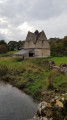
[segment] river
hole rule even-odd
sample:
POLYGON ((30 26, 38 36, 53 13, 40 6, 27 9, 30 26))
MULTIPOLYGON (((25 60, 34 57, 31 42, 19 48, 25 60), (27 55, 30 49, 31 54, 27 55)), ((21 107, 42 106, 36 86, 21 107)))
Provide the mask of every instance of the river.
POLYGON ((18 89, 14 87, 11 87, 13 86, 2 81, 1 83, 0 81, 0 120, 26 120, 33 117, 35 114, 37 110, 37 105, 30 96, 27 95, 18 89))

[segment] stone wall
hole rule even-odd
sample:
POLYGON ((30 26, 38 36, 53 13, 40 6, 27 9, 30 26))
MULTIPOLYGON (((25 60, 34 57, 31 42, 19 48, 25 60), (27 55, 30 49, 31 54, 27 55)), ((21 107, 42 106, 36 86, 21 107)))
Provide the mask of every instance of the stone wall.
POLYGON ((35 57, 49 57, 50 55, 50 49, 35 49, 35 57))
POLYGON ((29 53, 25 53, 24 55, 13 55, 13 58, 18 59, 25 59, 29 58, 29 53))
POLYGON ((30 49, 35 48, 45 48, 50 49, 50 48, 49 44, 47 40, 45 41, 40 41, 42 40, 38 41, 37 41, 35 45, 33 41, 26 41, 24 47, 24 49, 29 49, 32 48, 30 49))
POLYGON ((24 54, 24 59, 30 58, 29 57, 29 53, 25 53, 27 54, 24 54))
POLYGON ((17 58, 22 59, 23 59, 23 55, 13 55, 14 60, 15 59, 19 59, 17 58))
POLYGON ((24 49, 29 49, 32 48, 30 49, 35 48, 35 43, 34 45, 33 41, 26 41, 24 47, 24 49))
POLYGON ((47 40, 42 41, 42 40, 38 41, 37 40, 36 47, 37 48, 45 48, 49 49, 50 48, 49 44, 47 40))

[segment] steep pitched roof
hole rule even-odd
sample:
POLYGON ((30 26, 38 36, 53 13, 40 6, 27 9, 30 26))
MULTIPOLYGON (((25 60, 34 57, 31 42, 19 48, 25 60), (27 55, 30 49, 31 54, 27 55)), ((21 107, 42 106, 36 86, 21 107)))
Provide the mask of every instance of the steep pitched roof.
POLYGON ((26 39, 26 41, 34 40, 33 41, 35 44, 38 40, 47 40, 47 38, 44 32, 45 31, 39 32, 37 29, 34 33, 30 32, 28 32, 26 39), (43 38, 44 39, 42 39, 42 38, 43 38))
POLYGON ((47 40, 46 36, 43 30, 42 32, 38 32, 38 34, 36 34, 36 43, 38 40, 47 40), (43 38, 44 39, 42 39, 42 38, 43 38))

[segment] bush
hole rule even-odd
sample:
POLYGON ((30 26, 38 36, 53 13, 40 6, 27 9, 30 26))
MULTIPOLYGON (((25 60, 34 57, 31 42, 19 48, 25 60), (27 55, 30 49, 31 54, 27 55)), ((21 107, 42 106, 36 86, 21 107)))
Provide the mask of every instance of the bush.
POLYGON ((7 66, 3 65, 0 65, 0 77, 4 76, 8 73, 8 69, 7 66))
POLYGON ((55 38, 52 39, 51 37, 49 42, 50 44, 51 53, 51 56, 56 56, 54 57, 61 56, 67 56, 67 37, 66 35, 63 39, 55 38))
MULTIPOLYGON (((48 89, 54 89, 54 79, 59 76, 60 76, 60 74, 59 70, 51 70, 51 71, 48 77, 48 83, 49 81, 48 89)), ((58 82, 59 82, 59 81, 58 80, 58 82)))

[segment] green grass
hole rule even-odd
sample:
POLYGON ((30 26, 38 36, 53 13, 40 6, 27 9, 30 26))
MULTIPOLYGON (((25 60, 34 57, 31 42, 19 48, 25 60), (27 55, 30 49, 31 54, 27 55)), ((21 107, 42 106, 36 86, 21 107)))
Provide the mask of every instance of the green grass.
POLYGON ((6 65, 9 66, 14 66, 12 67, 17 66, 18 66, 19 62, 12 60, 12 57, 0 57, 0 64, 6 65))
POLYGON ((53 70, 49 73, 51 74, 51 79, 53 83, 53 86, 56 88, 58 88, 58 86, 65 82, 67 82, 67 76, 61 73, 59 73, 61 72, 57 70, 53 70))
POLYGON ((30 93, 28 94, 35 94, 36 92, 44 87, 46 87, 48 82, 47 79, 49 72, 44 72, 46 73, 43 72, 42 74, 38 74, 32 73, 29 75, 29 79, 30 78, 33 80, 31 82, 27 82, 27 84, 25 86, 25 91, 28 92, 30 93))
POLYGON ((0 64, 2 65, 6 65, 8 68, 10 72, 10 76, 12 79, 12 77, 14 78, 15 76, 16 80, 12 81, 14 83, 11 83, 18 87, 23 89, 23 83, 25 87, 24 86, 24 91, 28 92, 29 94, 33 94, 41 88, 47 85, 47 79, 49 72, 49 70, 46 70, 46 69, 43 63, 45 61, 42 59, 29 59, 19 62, 12 59, 14 58, 10 57, 1 57, 0 60, 0 64), (32 79, 32 81, 29 80, 32 79))
POLYGON ((15 51, 10 51, 6 53, 8 54, 13 54, 19 51, 19 50, 15 51))
POLYGON ((31 59, 27 59, 23 61, 18 61, 13 58, 14 57, 8 56, 10 57, 0 57, 0 63, 1 65, 5 65, 8 69, 7 74, 4 76, 3 77, 4 80, 5 78, 6 82, 8 77, 8 82, 17 87, 23 90, 29 94, 33 96, 37 93, 44 88, 48 87, 48 77, 51 73, 52 77, 52 81, 55 88, 56 88, 60 87, 58 86, 66 82, 67 81, 66 77, 67 79, 67 76, 60 73, 61 72, 55 71, 51 71, 47 65, 46 66, 45 61, 46 59, 54 61, 57 64, 55 65, 60 65, 62 63, 67 63, 67 57, 59 57, 43 58, 45 59, 40 58, 36 59, 36 58, 31 59))
POLYGON ((58 66, 62 63, 67 63, 67 57, 52 57, 48 58, 43 58, 46 59, 56 62, 54 63, 58 66))
POLYGON ((11 56, 15 53, 19 51, 19 50, 15 51, 9 51, 5 54, 0 54, 0 57, 6 57, 11 56))

